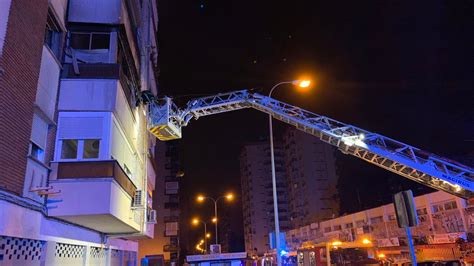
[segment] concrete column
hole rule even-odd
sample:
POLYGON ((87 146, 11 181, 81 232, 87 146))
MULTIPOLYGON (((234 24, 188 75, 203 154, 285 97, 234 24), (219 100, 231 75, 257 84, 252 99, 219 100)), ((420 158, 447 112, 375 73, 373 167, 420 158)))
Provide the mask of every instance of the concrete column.
POLYGON ((53 263, 55 260, 55 256, 56 242, 52 241, 46 241, 45 245, 43 248, 42 254, 41 257, 40 265, 43 266, 53 265, 53 263))
POLYGON ((84 260, 83 264, 84 266, 89 265, 90 265, 90 257, 91 247, 89 246, 85 246, 84 252, 85 252, 84 256, 84 260))

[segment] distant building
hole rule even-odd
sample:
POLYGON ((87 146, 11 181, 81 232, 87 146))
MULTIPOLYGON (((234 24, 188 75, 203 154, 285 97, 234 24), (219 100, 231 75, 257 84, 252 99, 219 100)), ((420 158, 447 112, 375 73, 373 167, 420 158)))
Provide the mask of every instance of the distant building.
MULTIPOLYGON (((272 179, 271 172, 269 143, 266 141, 246 144, 242 149, 240 156, 241 183, 243 211, 245 250, 250 254, 262 254, 269 249, 268 234, 274 230, 274 214, 272 188, 272 179)), ((275 145, 275 168, 276 172, 279 212, 280 230, 284 231, 288 229, 290 225, 286 191, 286 180, 285 176, 283 147, 279 145, 275 145)))
MULTIPOLYGON (((405 230, 398 227, 393 203, 320 222, 315 222, 286 232, 286 241, 290 250, 295 250, 305 242, 310 241, 316 244, 336 241, 356 243, 363 245, 361 241, 365 238, 369 240, 377 247, 378 251, 396 259, 409 259, 409 254, 407 250, 407 239, 405 230)), ((441 191, 419 196, 414 198, 419 222, 418 226, 412 228, 412 233, 415 245, 438 244, 453 244, 459 237, 472 241, 474 230, 474 207, 465 200, 441 191)), ((417 251, 417 256, 423 255, 428 259, 435 255, 441 255, 446 247, 437 245, 422 251, 417 251)), ((457 249, 454 244, 447 249, 450 256, 457 249)))
POLYGON ((143 91, 156 95, 157 51, 156 34, 158 15, 155 1, 121 0, 98 1, 94 0, 16 1, 0 1, 0 152, 0 164, 2 168, 0 175, 0 264, 15 265, 35 265, 43 263, 47 265, 137 265, 137 239, 153 236, 153 212, 151 196, 155 181, 155 170, 152 166, 154 141, 146 126, 146 105, 138 100, 143 91))
POLYGON ((288 129, 283 136, 284 150, 283 149, 286 173, 288 193, 288 201, 290 213, 290 221, 292 229, 315 221, 319 221, 337 216, 339 212, 339 203, 337 195, 337 187, 338 177, 336 173, 335 150, 332 146, 322 142, 318 138, 296 129, 288 129))
POLYGON ((139 258, 154 256, 154 257, 161 256, 167 265, 172 262, 178 265, 180 247, 179 236, 180 233, 179 228, 180 216, 179 201, 180 178, 182 174, 179 157, 178 142, 157 142, 155 152, 155 165, 157 170, 156 177, 156 183, 152 198, 153 203, 153 207, 157 212, 157 222, 155 225, 154 235, 153 239, 145 239, 139 241, 139 258))

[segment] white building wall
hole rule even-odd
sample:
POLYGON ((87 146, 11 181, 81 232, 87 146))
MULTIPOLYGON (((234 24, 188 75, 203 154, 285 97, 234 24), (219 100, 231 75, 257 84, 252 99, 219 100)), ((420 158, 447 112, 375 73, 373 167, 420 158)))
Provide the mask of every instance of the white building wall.
POLYGON ((122 0, 70 0, 68 18, 69 22, 97 23, 102 24, 119 24, 121 16, 121 8, 122 0), (108 12, 104 12, 105 9, 108 12))
POLYGON ((39 76, 37 92, 36 99, 36 104, 47 116, 49 120, 53 121, 57 96, 60 70, 60 66, 54 56, 49 49, 45 46, 43 46, 40 71, 39 76))

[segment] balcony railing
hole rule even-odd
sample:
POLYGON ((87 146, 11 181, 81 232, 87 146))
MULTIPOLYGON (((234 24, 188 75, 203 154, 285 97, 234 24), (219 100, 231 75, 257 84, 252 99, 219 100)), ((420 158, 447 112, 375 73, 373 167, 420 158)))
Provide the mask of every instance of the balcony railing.
POLYGON ((57 172, 57 179, 82 179, 105 178, 112 178, 133 198, 135 195, 137 188, 132 182, 118 163, 114 159, 109 161, 98 161, 76 162, 59 162, 57 172))

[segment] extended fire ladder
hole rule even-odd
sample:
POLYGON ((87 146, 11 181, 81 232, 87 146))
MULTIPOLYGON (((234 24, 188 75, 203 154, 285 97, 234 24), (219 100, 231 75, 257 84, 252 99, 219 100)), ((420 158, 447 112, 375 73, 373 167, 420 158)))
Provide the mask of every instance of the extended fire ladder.
POLYGON ((181 138, 181 128, 187 125, 192 118, 198 119, 199 117, 247 108, 253 108, 269 114, 276 119, 292 125, 298 129, 313 135, 325 142, 337 147, 343 153, 352 155, 392 172, 433 188, 467 199, 474 196, 473 188, 474 170, 471 168, 384 136, 347 124, 308 111, 253 92, 243 90, 190 100, 185 109, 180 109, 173 103, 171 97, 151 102, 148 117, 148 128, 159 140, 169 140, 181 138))

